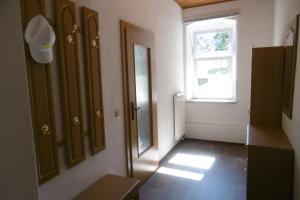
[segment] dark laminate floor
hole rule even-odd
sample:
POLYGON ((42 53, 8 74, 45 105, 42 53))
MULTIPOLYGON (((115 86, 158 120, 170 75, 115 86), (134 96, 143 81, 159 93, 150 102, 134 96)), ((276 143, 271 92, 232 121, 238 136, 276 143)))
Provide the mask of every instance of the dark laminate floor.
MULTIPOLYGON (((246 200, 246 176, 244 172, 244 169, 246 161, 246 151, 242 145, 238 145, 217 143, 200 141, 189 141, 187 140, 180 143, 166 156, 161 165, 166 170, 166 168, 171 169, 183 170, 189 172, 193 172, 192 178, 197 178, 199 175, 199 180, 192 180, 187 178, 183 178, 156 172, 141 188, 140 193, 141 200, 246 200), (170 160, 176 156, 181 156, 179 160, 184 161, 179 164, 169 163, 170 160), (195 167, 193 161, 197 162, 197 166, 202 166, 202 168, 195 167), (187 156, 188 160, 185 160, 182 156, 187 156), (209 169, 209 165, 214 159, 214 161, 209 169), (192 164, 193 166, 185 166, 192 164)), ((167 173, 172 172, 172 171, 167 171, 167 173)))

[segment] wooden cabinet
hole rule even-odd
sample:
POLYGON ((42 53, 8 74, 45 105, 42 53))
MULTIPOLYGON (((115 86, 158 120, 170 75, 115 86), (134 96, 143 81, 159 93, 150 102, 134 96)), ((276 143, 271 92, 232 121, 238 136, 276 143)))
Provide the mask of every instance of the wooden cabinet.
POLYGON ((75 7, 75 3, 67 0, 55 0, 56 16, 56 20, 55 20, 57 29, 56 33, 58 41, 57 46, 58 47, 59 67, 61 76, 62 96, 63 102, 64 120, 63 124, 64 128, 64 138, 66 155, 66 159, 68 167, 72 167, 85 159, 84 136, 82 120, 81 101, 80 78, 79 60, 78 53, 78 42, 77 33, 79 29, 77 25, 75 7))
MULTIPOLYGON (((57 151, 56 132, 54 116, 52 89, 51 80, 52 80, 51 71, 51 64, 40 64, 34 61, 31 57, 27 43, 24 42, 26 53, 27 69, 30 94, 31 108, 32 122, 34 131, 35 147, 37 164, 39 184, 41 184, 53 177, 59 174, 59 169, 57 151)), ((25 30, 29 21, 38 14, 45 15, 45 0, 21 0, 22 15, 23 23, 23 30, 25 30)))
POLYGON ((293 168, 294 152, 292 147, 285 134, 280 127, 260 126, 253 126, 249 125, 247 129, 248 164, 247 175, 247 200, 292 200, 293 178, 293 168))
POLYGON ((292 200, 293 176, 293 168, 294 152, 292 147, 281 127, 282 115, 283 83, 284 47, 268 47, 266 48, 254 48, 252 58, 252 68, 251 99, 250 124, 247 128, 248 167, 247 172, 247 200, 292 200))
POLYGON ((283 79, 284 52, 284 47, 267 47, 265 48, 254 48, 252 52, 252 66, 251 89, 251 96, 250 123, 253 125, 260 125, 281 126, 282 116, 282 101, 283 79))
POLYGON ((83 32, 85 61, 86 83, 86 89, 87 93, 86 97, 88 108, 88 114, 90 146, 91 153, 94 154, 104 149, 105 147, 105 139, 103 107, 102 88, 101 68, 100 47, 100 34, 98 12, 85 7, 82 7, 82 16, 83 32))

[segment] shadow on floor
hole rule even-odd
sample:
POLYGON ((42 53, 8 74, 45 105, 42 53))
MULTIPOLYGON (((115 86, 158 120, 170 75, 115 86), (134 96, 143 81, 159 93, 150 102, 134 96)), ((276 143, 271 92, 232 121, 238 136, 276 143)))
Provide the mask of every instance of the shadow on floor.
POLYGON ((140 189, 140 196, 141 200, 246 200, 246 175, 244 171, 247 156, 246 151, 243 145, 227 144, 210 142, 185 140, 179 143, 164 159, 161 163, 160 167, 140 189))

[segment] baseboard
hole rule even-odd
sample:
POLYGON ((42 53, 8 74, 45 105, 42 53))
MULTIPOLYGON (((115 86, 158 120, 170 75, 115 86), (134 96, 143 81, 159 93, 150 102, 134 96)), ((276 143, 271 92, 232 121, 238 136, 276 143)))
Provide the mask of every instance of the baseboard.
POLYGON ((245 144, 246 140, 246 125, 230 124, 205 123, 191 122, 187 122, 186 125, 186 138, 190 138, 203 140, 214 141, 224 142, 235 143, 245 144))
POLYGON ((228 142, 220 141, 206 140, 202 139, 186 138, 183 140, 189 142, 201 142, 210 143, 225 144, 231 145, 240 146, 244 147, 245 145, 245 143, 228 142))

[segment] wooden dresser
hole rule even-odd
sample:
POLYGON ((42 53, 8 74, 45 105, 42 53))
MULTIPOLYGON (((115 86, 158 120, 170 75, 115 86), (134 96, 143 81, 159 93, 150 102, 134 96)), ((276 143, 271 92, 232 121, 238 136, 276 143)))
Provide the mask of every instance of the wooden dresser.
POLYGON ((248 158, 247 181, 247 200, 292 200, 293 176, 293 168, 294 152, 292 147, 285 134, 280 127, 260 126, 253 126, 249 125, 247 128, 247 138, 248 158))

